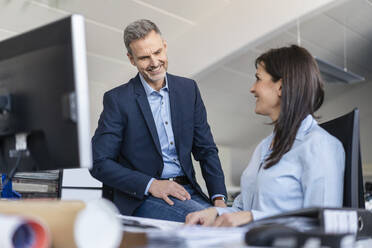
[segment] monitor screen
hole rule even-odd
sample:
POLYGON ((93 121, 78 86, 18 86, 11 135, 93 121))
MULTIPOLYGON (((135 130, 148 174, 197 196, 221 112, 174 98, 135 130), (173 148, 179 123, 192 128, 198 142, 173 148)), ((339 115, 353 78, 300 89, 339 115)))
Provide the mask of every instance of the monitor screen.
POLYGON ((86 59, 84 22, 83 16, 73 15, 0 42, 0 172, 7 173, 17 164, 17 171, 33 171, 80 167, 91 168, 92 162, 90 135, 89 100, 86 59))

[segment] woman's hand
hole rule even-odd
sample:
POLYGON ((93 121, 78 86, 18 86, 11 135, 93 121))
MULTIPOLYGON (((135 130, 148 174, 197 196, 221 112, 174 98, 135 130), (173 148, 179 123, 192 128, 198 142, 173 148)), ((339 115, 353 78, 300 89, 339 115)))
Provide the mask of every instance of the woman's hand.
POLYGON ((252 213, 249 211, 239 211, 241 212, 227 213, 223 214, 216 219, 213 224, 213 226, 218 227, 228 227, 237 226, 241 225, 246 224, 252 221, 253 219, 252 213))
POLYGON ((213 207, 207 209, 191 213, 186 216, 186 219, 185 224, 188 225, 192 225, 199 224, 203 226, 211 226, 214 222, 216 219, 218 213, 216 209, 213 207))

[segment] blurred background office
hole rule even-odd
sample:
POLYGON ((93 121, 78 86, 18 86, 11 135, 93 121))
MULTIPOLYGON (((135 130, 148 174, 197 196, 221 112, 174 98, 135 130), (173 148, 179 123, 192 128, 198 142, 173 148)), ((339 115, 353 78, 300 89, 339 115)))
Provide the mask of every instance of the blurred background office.
MULTIPOLYGON (((254 149, 260 140, 269 134, 272 129, 267 118, 261 117, 254 113, 255 98, 248 92, 255 79, 254 61, 257 56, 268 49, 287 45, 292 43, 301 44, 320 60, 340 69, 334 76, 339 78, 327 78, 325 102, 318 113, 321 123, 346 113, 356 107, 360 108, 360 125, 362 160, 365 180, 372 180, 372 26, 372 0, 271 0, 257 1, 235 0, 35 0, 0 0, 0 41, 4 39, 74 13, 82 14, 86 19, 86 32, 91 110, 91 131, 95 130, 99 116, 102 110, 102 98, 104 92, 127 81, 136 74, 137 70, 128 61, 123 41, 123 29, 128 23, 141 18, 148 18, 158 25, 168 43, 169 72, 196 79, 201 91, 208 113, 208 117, 216 143, 219 148, 228 188, 233 191, 238 189, 241 173, 246 166, 254 149), (341 71, 353 72, 355 77, 351 79, 341 71)), ((79 198, 85 191, 76 191, 75 186, 99 188, 100 184, 83 171, 69 170, 64 173, 66 189, 74 189, 75 194, 65 193, 65 198, 79 198)))

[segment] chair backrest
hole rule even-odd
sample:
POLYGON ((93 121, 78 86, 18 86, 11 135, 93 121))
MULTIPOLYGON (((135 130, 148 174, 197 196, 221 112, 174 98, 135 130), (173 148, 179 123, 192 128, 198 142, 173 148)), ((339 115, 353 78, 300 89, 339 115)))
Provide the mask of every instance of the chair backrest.
POLYGON ((343 207, 361 208, 365 208, 364 199, 363 181, 361 160, 359 128, 359 111, 356 107, 354 110, 340 117, 321 124, 320 126, 332 135, 339 139, 342 143, 345 151, 345 164, 344 187, 343 207))

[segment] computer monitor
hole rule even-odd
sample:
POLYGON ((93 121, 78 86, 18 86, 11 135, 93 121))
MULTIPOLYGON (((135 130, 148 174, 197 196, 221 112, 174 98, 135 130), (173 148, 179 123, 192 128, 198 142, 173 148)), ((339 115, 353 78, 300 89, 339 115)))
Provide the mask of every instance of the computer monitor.
POLYGON ((9 173, 17 164, 17 171, 34 171, 81 167, 90 168, 92 163, 90 136, 89 101, 85 41, 84 20, 82 16, 73 15, 0 42, 0 173, 9 173))

